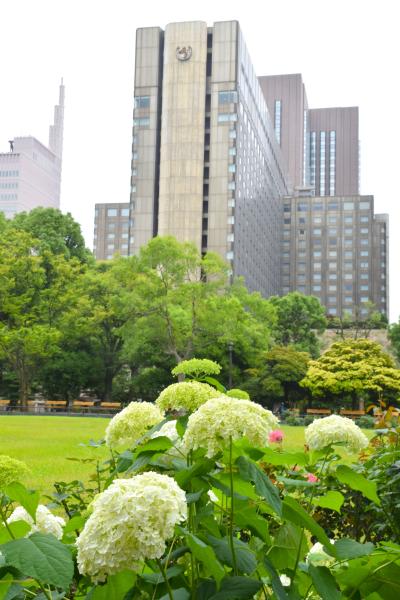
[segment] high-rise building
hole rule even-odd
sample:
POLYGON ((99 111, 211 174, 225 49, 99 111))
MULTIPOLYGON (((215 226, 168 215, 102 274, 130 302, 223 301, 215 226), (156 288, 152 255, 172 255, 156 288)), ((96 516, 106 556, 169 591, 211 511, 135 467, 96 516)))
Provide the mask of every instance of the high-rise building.
POLYGON ((300 74, 259 76, 260 84, 270 112, 273 118, 276 136, 288 168, 291 181, 295 188, 310 187, 314 190, 315 196, 342 196, 359 194, 359 128, 358 107, 309 108, 304 84, 300 74))
POLYGON ((281 252, 282 258, 282 294, 297 291, 318 297, 322 304, 326 306, 328 316, 366 317, 371 303, 383 314, 388 314, 388 293, 387 264, 388 230, 387 215, 374 215, 374 196, 356 196, 332 197, 294 196, 283 198, 284 220, 281 252))
POLYGON ((249 288, 267 295, 280 293, 280 257, 276 250, 279 245, 281 216, 281 196, 289 192, 284 164, 273 126, 238 23, 234 21, 216 23, 210 28, 204 22, 170 23, 163 32, 160 28, 138 29, 136 39, 135 96, 133 126, 131 198, 131 253, 135 253, 156 234, 173 235, 179 240, 190 240, 202 251, 216 251, 229 262, 235 275, 243 275, 249 288))
MULTIPOLYGON (((388 312, 388 221, 386 215, 374 215, 373 196, 359 196, 358 108, 310 108, 301 74, 256 77, 238 22, 217 22, 210 28, 204 22, 171 23, 163 31, 158 27, 137 29, 129 235, 119 227, 109 212, 113 205, 96 205, 96 256, 109 259, 114 252, 126 254, 126 238, 129 242, 129 253, 134 254, 155 235, 173 235, 180 241, 191 240, 201 252, 216 251, 230 263, 234 275, 242 275, 248 287, 267 296, 296 290, 319 297, 330 315, 365 314, 370 301, 383 313, 388 312)), ((126 205, 119 204, 115 210, 126 210, 126 205)))
POLYGON ((49 139, 49 147, 44 145, 34 137, 17 137, 10 141, 10 152, 0 153, 0 211, 4 213, 7 218, 11 218, 17 213, 24 211, 29 211, 36 207, 48 207, 59 208, 60 202, 60 193, 63 137, 64 103, 64 86, 62 81, 59 90, 59 102, 54 111, 54 124, 50 126, 49 139))
POLYGON ((129 203, 104 203, 100 204, 96 204, 95 209, 94 237, 93 251, 97 260, 110 260, 117 253, 123 256, 127 256, 129 247, 129 220, 130 208, 129 203))

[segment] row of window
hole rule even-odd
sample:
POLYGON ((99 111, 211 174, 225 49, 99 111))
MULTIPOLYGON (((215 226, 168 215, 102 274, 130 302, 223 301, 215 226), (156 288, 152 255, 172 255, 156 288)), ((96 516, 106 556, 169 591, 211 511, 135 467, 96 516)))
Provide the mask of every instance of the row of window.
MULTIPOLYGON (((345 211, 356 210, 357 208, 360 210, 370 210, 370 201, 360 200, 359 202, 349 201, 345 201, 340 203, 333 201, 327 201, 327 210, 330 211, 336 210, 334 211, 340 210, 340 206, 345 211)), ((310 204, 306 202, 297 202, 297 212, 307 212, 310 208, 314 211, 324 211, 324 204, 321 202, 314 202, 310 204)), ((289 207, 288 209, 286 208, 286 212, 290 212, 290 203, 283 206, 285 207, 289 207)))
POLYGON ((18 199, 18 195, 16 194, 1 194, 0 197, 1 200, 9 201, 13 201, 18 199))
POLYGON ((0 170, 0 177, 18 177, 19 175, 19 170, 0 170))
POLYGON ((3 189, 14 189, 18 188, 18 182, 3 182, 1 183, 0 184, 0 188, 3 189))

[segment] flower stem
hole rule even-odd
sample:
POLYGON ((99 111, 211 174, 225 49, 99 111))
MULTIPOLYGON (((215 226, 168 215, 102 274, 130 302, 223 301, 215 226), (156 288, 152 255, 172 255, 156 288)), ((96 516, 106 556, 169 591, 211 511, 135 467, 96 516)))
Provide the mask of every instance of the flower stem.
POLYGON ((234 539, 233 535, 234 527, 234 491, 233 476, 232 453, 232 437, 230 437, 229 450, 229 462, 230 484, 230 494, 231 498, 230 505, 229 533, 229 540, 231 549, 234 574, 237 575, 238 573, 236 555, 234 544, 234 539))
POLYGON ((163 577, 167 588, 168 596, 170 600, 174 600, 172 590, 169 583, 166 573, 166 570, 164 569, 160 559, 157 559, 157 563, 159 567, 161 573, 163 577))

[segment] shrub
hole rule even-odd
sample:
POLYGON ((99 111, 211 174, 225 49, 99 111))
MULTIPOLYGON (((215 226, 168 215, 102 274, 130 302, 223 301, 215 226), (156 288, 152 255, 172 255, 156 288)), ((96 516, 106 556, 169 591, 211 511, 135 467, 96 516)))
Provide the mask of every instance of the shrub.
POLYGON ((369 415, 365 415, 356 419, 355 422, 360 428, 369 429, 373 429, 375 424, 375 420, 373 416, 369 415))

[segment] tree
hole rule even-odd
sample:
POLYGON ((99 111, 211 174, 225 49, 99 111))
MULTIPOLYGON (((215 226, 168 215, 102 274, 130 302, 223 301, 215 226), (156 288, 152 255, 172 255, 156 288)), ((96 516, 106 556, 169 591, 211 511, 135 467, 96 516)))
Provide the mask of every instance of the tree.
POLYGON ((356 408, 356 401, 369 397, 373 399, 387 398, 392 399, 396 397, 400 391, 400 371, 395 366, 393 359, 383 351, 382 347, 378 344, 366 339, 358 339, 334 343, 318 360, 311 361, 306 376, 299 384, 309 389, 314 397, 323 397, 329 395, 335 398, 349 397, 352 401, 352 408, 356 408))
POLYGON ((388 336, 392 347, 396 357, 398 361, 400 361, 400 318, 399 322, 391 324, 388 329, 388 336))
POLYGON ((252 398, 260 400, 262 404, 272 407, 275 400, 284 401, 287 405, 298 399, 305 394, 299 384, 306 374, 311 355, 305 352, 300 352, 289 346, 283 347, 277 346, 262 355, 257 367, 247 371, 250 377, 245 384, 246 389, 251 393, 252 398))
POLYGON ((322 334, 326 328, 327 322, 324 309, 317 298, 310 296, 306 296, 297 292, 293 292, 281 297, 273 297, 270 299, 277 312, 277 321, 274 331, 274 336, 277 344, 284 346, 293 345, 297 350, 309 352, 313 357, 317 357, 319 347, 317 333, 322 334))
POLYGON ((377 329, 387 329, 387 319, 385 315, 376 310, 376 305, 372 302, 366 302, 360 307, 355 305, 354 312, 354 316, 346 314, 340 317, 330 317, 328 321, 328 328, 335 329, 338 336, 344 340, 350 338, 354 339, 363 338, 368 338, 372 330, 377 329))
POLYGON ((19 397, 22 406, 26 406, 32 379, 42 363, 56 353, 61 335, 58 326, 59 322, 74 305, 74 294, 72 288, 80 274, 82 267, 75 259, 67 261, 61 256, 54 255, 45 250, 40 254, 40 242, 24 231, 11 228, 7 229, 0 242, 0 358, 15 371, 19 384, 19 397))
POLYGON ((49 251, 54 254, 62 254, 66 259, 75 258, 84 263, 93 261, 93 255, 85 246, 85 242, 79 225, 73 218, 70 213, 64 214, 58 209, 38 207, 28 213, 26 212, 18 213, 11 222, 9 220, 9 228, 26 231, 39 241, 39 246, 41 253, 45 250, 49 251))

